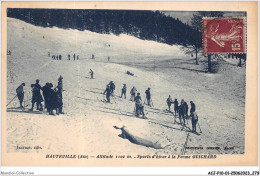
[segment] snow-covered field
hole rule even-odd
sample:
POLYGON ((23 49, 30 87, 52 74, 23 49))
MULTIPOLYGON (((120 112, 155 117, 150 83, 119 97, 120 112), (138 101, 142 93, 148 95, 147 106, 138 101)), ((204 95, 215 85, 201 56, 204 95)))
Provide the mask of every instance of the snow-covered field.
MULTIPOLYGON (((191 132, 187 147, 203 147, 203 150, 186 150, 186 154, 198 153, 213 154, 239 154, 244 152, 245 93, 245 65, 241 68, 235 65, 237 60, 218 58, 219 66, 218 73, 214 74, 205 73, 205 58, 201 57, 200 65, 194 65, 194 59, 184 53, 179 46, 172 46, 152 41, 145 41, 126 35, 114 36, 116 35, 99 34, 88 31, 67 30, 56 28, 45 28, 37 27, 16 19, 8 18, 8 34, 7 49, 12 52, 7 58, 8 74, 11 70, 16 76, 15 83, 11 83, 10 78, 7 79, 7 103, 15 96, 15 90, 21 83, 25 81, 25 100, 29 109, 31 94, 30 86, 38 78, 42 87, 47 82, 51 82, 56 86, 58 77, 62 74, 64 90, 63 95, 64 109, 65 115, 50 116, 45 112, 22 112, 16 108, 19 104, 17 98, 8 106, 7 127, 7 146, 8 152, 64 153, 69 152, 85 153, 90 155, 103 154, 180 154, 186 139, 189 130, 183 128, 178 123, 174 124, 174 116, 164 111, 167 107, 166 100, 169 95, 179 100, 184 99, 188 104, 192 100, 196 105, 196 110, 199 116, 199 124, 203 132, 198 135, 191 132), (137 118, 133 115, 134 103, 130 101, 130 90, 134 85, 145 100, 145 90, 150 86, 154 107, 145 107, 146 119, 137 118), (112 104, 106 104, 101 101, 105 97, 102 93, 109 81, 114 81, 116 86, 115 99, 112 99, 112 104), (121 134, 126 131, 137 138, 145 141, 156 147, 148 147, 132 143, 121 134), (40 145, 42 150, 17 150, 17 145, 28 146, 40 145), (127 86, 127 99, 119 98, 124 82, 127 86), (52 55, 62 54, 63 60, 59 61, 53 60, 48 55, 48 51, 52 55), (74 54, 79 55, 80 61, 67 60, 67 54, 74 54), (89 79, 89 68, 94 71, 94 79, 89 79), (207 149, 207 147, 221 147, 217 150, 207 149), (224 150, 225 147, 234 147, 234 150, 224 150), (127 75, 126 71, 133 72, 134 76, 127 75), (93 53, 96 59, 90 59, 93 53), (106 61, 109 55, 110 62, 106 61)), ((188 123, 191 129, 191 122, 188 123)))

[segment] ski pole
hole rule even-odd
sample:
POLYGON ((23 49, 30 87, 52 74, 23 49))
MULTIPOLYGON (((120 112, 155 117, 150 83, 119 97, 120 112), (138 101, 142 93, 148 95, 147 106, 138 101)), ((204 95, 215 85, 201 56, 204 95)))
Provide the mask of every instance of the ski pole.
POLYGON ((200 127, 199 123, 198 121, 199 130, 200 128, 200 133, 202 133, 202 131, 200 127))
POLYGON ((17 97, 17 93, 16 96, 5 106, 7 106, 17 97))

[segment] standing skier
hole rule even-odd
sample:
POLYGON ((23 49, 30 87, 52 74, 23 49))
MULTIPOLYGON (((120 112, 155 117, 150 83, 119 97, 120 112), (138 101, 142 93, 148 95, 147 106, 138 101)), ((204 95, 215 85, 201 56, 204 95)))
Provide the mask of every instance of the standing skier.
POLYGON ((50 88, 49 101, 48 109, 49 107, 49 115, 54 115, 53 109, 54 111, 55 109, 57 114, 58 113, 57 108, 57 96, 56 92, 52 89, 53 85, 52 83, 49 84, 50 88))
POLYGON ((186 101, 184 101, 184 115, 186 119, 188 116, 188 105, 186 101))
POLYGON ((23 88, 25 85, 25 83, 22 83, 16 90, 17 96, 20 104, 20 108, 24 109, 24 106, 23 108, 22 104, 24 97, 24 92, 23 88))
POLYGON ((127 89, 126 84, 124 84, 122 89, 121 98, 122 98, 123 94, 126 100, 126 91, 127 89))
POLYGON ((176 111, 178 114, 178 102, 176 98, 174 102, 173 101, 174 105, 174 109, 175 115, 176 117, 176 111))
POLYGON ((192 112, 191 115, 192 127, 192 131, 196 133, 196 126, 198 121, 198 117, 196 112, 192 112))
POLYGON ((170 95, 169 96, 166 101, 167 104, 169 109, 169 112, 171 112, 170 109, 171 105, 173 102, 173 101, 170 95))
POLYGON ((190 116, 192 112, 195 112, 196 108, 195 103, 194 105, 193 101, 190 101, 191 107, 190 112, 190 116))
POLYGON ((106 94, 107 103, 110 103, 110 99, 111 91, 109 84, 108 86, 107 84, 106 89, 104 92, 104 94, 106 94))
POLYGON ((137 95, 134 99, 135 103, 135 110, 136 116, 139 116, 139 114, 143 114, 142 115, 144 119, 144 108, 140 94, 141 93, 137 93, 137 95))
POLYGON ((91 78, 92 80, 93 78, 93 74, 95 73, 91 70, 93 69, 90 69, 90 73, 89 71, 91 78))
POLYGON ((151 106, 151 97, 150 88, 149 88, 145 91, 147 103, 148 106, 151 106))
POLYGON ((181 118, 182 120, 183 118, 183 125, 185 126, 186 125, 185 120, 184 114, 185 108, 184 101, 182 98, 181 103, 179 107, 179 119, 181 124, 182 122, 181 118))
POLYGON ((43 109, 41 102, 43 101, 42 94, 41 96, 40 90, 42 90, 42 88, 39 83, 39 79, 37 79, 35 84, 33 84, 31 85, 33 93, 32 102, 32 108, 30 109, 32 112, 34 105, 35 101, 37 104, 37 110, 42 111, 43 109))
POLYGON ((47 109, 47 112, 49 112, 49 107, 48 109, 49 103, 49 98, 50 90, 50 86, 48 82, 45 84, 46 85, 42 87, 42 89, 44 100, 44 109, 47 109))
POLYGON ((115 85, 113 81, 109 81, 111 82, 108 84, 110 88, 111 92, 111 95, 114 96, 115 85))
POLYGON ((134 85, 130 92, 131 96, 130 100, 133 101, 134 101, 137 90, 134 85))
POLYGON ((60 77, 58 79, 58 84, 56 92, 57 98, 56 96, 57 100, 57 114, 63 114, 62 110, 63 108, 63 102, 62 98, 63 100, 62 94, 63 88, 63 84, 62 82, 63 78, 60 74, 60 77))

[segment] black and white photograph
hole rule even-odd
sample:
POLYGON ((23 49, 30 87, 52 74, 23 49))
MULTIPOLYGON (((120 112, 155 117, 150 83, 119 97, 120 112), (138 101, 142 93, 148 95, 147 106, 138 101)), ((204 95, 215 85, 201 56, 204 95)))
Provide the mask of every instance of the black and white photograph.
POLYGON ((6 152, 10 154, 43 154, 43 159, 82 159, 86 166, 91 160, 116 159, 120 162, 133 159, 145 160, 150 159, 184 159, 212 159, 224 155, 245 155, 245 150, 246 92, 247 54, 246 11, 194 11, 95 9, 29 8, 7 8, 6 87, 7 96, 6 104, 2 105, 6 107, 6 152), (243 52, 238 52, 236 48, 231 53, 223 49, 230 41, 234 47, 241 46, 233 43, 242 40, 245 44, 243 52), (222 49, 219 53, 204 53, 204 47, 206 36, 208 46, 212 43, 222 49), (218 26, 213 25, 205 29, 202 24, 204 19, 214 19, 218 26), (218 22, 217 19, 228 19, 231 27, 223 26, 224 22, 218 22), (232 24, 238 23, 235 19, 244 19, 243 24, 238 26, 232 24))

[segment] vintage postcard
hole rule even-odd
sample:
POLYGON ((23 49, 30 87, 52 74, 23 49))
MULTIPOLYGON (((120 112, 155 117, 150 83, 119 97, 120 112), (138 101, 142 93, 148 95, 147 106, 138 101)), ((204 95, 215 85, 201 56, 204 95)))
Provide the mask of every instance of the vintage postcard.
POLYGON ((258 153, 257 82, 258 59, 257 43, 258 33, 257 2, 194 2, 2 2, 2 95, 1 130, 2 166, 256 166, 258 153))

